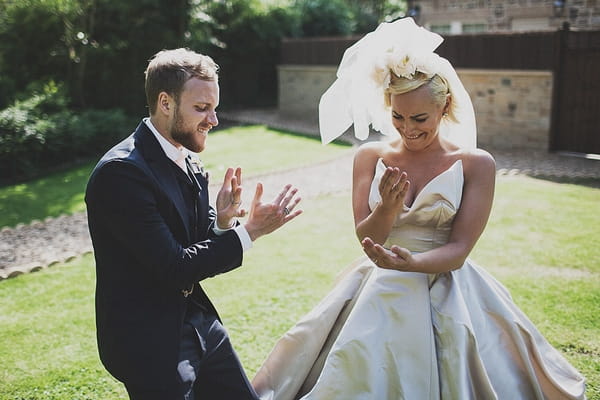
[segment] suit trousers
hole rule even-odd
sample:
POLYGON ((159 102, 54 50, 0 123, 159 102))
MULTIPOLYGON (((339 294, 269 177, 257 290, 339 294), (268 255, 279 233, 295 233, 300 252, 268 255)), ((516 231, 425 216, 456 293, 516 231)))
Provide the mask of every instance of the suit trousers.
POLYGON ((183 330, 178 370, 182 385, 184 400, 193 400, 208 399, 215 400, 222 399, 257 400, 258 397, 247 377, 225 329, 215 315, 210 314, 200 311, 194 311, 193 315, 186 319, 183 330))
MULTIPOLYGON (((192 314, 187 316, 183 326, 178 369, 178 376, 180 384, 180 393, 177 399, 186 400, 258 400, 258 397, 247 377, 236 353, 231 344, 228 334, 216 316, 196 309, 192 314)), ((161 393, 149 388, 134 388, 125 384, 131 400, 174 400, 172 394, 161 393)))

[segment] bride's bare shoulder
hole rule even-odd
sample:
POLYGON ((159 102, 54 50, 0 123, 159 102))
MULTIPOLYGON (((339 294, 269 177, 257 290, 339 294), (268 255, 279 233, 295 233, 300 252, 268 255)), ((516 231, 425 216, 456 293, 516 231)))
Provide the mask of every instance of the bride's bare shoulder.
POLYGON ((354 157, 355 163, 375 163, 379 158, 383 158, 386 154, 393 150, 393 144, 389 142, 385 141, 378 141, 374 142, 368 142, 360 145, 358 148, 354 157))
POLYGON ((468 149, 464 150, 461 150, 461 155, 460 157, 463 162, 464 169, 466 174, 494 174, 495 176, 496 166, 495 161, 492 155, 488 152, 482 149, 468 149))

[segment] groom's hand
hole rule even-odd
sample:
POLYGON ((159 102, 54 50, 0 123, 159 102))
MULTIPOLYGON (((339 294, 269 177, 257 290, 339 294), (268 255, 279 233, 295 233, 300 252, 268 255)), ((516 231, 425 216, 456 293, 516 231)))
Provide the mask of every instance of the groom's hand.
POLYGON ((235 168, 237 169, 228 168, 225 174, 223 184, 217 195, 216 203, 217 215, 217 227, 221 229, 229 229, 233 224, 235 218, 246 216, 246 211, 240 207, 242 190, 241 183, 242 183, 241 168, 235 168))
POLYGON ((252 241, 279 228, 302 213, 302 210, 294 210, 301 199, 297 194, 297 188, 292 188, 289 184, 285 186, 276 198, 271 203, 263 203, 261 200, 263 192, 263 186, 258 182, 247 221, 245 227, 252 241))

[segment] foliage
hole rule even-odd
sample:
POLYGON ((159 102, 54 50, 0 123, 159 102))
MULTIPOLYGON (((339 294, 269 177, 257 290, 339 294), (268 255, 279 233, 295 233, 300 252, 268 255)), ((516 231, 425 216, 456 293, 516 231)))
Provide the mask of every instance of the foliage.
POLYGON ((359 32, 366 32, 377 26, 384 18, 398 16, 405 3, 398 0, 290 0, 286 2, 265 2, 241 0, 225 0, 214 2, 197 0, 193 4, 187 43, 193 48, 210 54, 222 68, 221 92, 222 107, 256 106, 275 106, 277 99, 277 79, 276 67, 279 62, 280 41, 284 37, 326 36, 348 35, 359 32))
POLYGON ((211 55, 220 66, 221 107, 252 106, 275 106, 277 95, 276 68, 279 58, 279 47, 280 39, 285 36, 296 36, 298 31, 297 13, 294 9, 273 6, 269 7, 259 7, 257 1, 236 0, 214 2, 201 2, 195 6, 190 23, 190 47, 211 55))
POLYGON ((90 16, 95 21, 89 32, 83 31, 86 39, 93 46, 87 45, 87 60, 86 69, 83 75, 82 89, 86 96, 86 106, 104 109, 117 105, 131 115, 147 115, 144 92, 144 71, 148 61, 154 54, 163 49, 184 46, 184 35, 188 22, 189 4, 188 0, 138 0, 134 2, 117 2, 110 0, 97 0, 90 16))
POLYGON ((368 31, 386 17, 397 15, 405 2, 398 0, 290 0, 286 1, 232 0, 211 1, 203 0, 139 0, 132 2, 116 2, 109 0, 0 0, 0 109, 8 107, 30 82, 51 80, 63 83, 72 107, 79 109, 97 108, 101 109, 122 108, 128 115, 146 114, 143 88, 144 70, 150 57, 164 48, 187 47, 212 55, 222 68, 223 106, 275 105, 277 93, 276 68, 279 58, 279 44, 282 37, 341 35, 368 31))
POLYGON ((154 0, 138 0, 134 2, 116 2, 109 0, 31 0, 14 1, 0 0, 4 14, 0 28, 0 76, 8 76, 12 80, 0 79, 0 88, 8 90, 0 95, 0 107, 5 107, 12 102, 16 94, 23 91, 29 82, 40 80, 53 80, 64 83, 68 96, 77 108, 97 108, 104 109, 118 107, 132 114, 144 113, 143 72, 148 59, 159 50, 168 47, 178 47, 182 45, 189 9, 187 0, 168 1, 154 0))
POLYGON ((301 18, 301 36, 309 37, 314 36, 330 36, 366 33, 376 28, 379 23, 395 19, 404 15, 405 8, 405 2, 400 0, 295 0, 295 7, 300 10, 301 18))
POLYGON ((313 36, 324 36, 349 35, 355 31, 356 23, 353 10, 347 2, 343 0, 297 0, 297 6, 300 11, 301 19, 302 36, 310 37, 313 36))
POLYGON ((63 86, 51 81, 45 84, 38 83, 30 85, 31 95, 25 99, 15 101, 13 105, 0 111, 0 181, 13 182, 35 176, 64 164, 66 159, 75 160, 92 156, 105 149, 120 137, 119 130, 114 128, 124 125, 127 119, 121 110, 92 110, 76 113, 67 108, 68 100, 63 86))
POLYGON ((356 16, 356 24, 355 33, 366 33, 376 28, 378 24, 384 21, 391 21, 404 16, 406 11, 406 1, 400 0, 348 0, 356 16))
POLYGON ((4 76, 0 84, 0 109, 5 107, 12 102, 18 92, 23 91, 30 82, 53 80, 60 82, 68 80, 69 71, 71 66, 68 60, 68 52, 63 43, 65 33, 64 29, 65 21, 70 19, 72 1, 48 1, 24 0, 12 2, 2 1, 2 7, 0 29, 0 76, 4 76))

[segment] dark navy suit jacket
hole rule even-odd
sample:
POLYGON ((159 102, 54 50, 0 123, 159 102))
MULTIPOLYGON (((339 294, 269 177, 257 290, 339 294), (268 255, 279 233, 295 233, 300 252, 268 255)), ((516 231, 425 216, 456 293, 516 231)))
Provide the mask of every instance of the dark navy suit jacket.
POLYGON ((233 269, 241 265, 243 251, 238 237, 232 230, 218 237, 212 230, 216 215, 208 200, 208 183, 202 174, 195 174, 199 183, 196 213, 187 206, 177 179, 175 164, 167 157, 149 128, 142 121, 134 133, 106 153, 92 172, 86 191, 87 214, 96 262, 96 317, 98 348, 102 363, 112 375, 123 382, 135 384, 149 384, 169 390, 176 390, 179 345, 183 320, 191 299, 218 316, 216 311, 198 282, 204 279, 233 269), (181 291, 193 285, 195 289, 188 298, 181 291))

